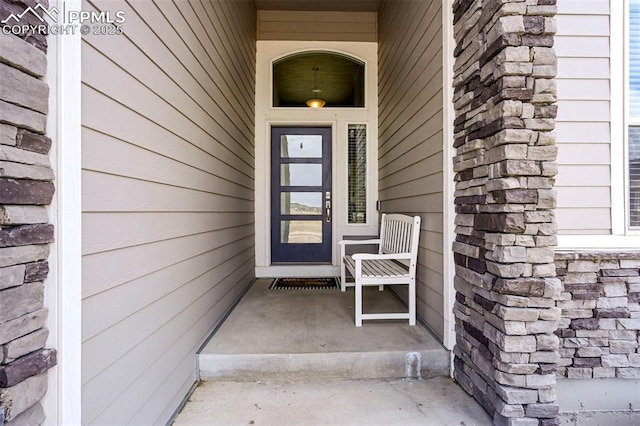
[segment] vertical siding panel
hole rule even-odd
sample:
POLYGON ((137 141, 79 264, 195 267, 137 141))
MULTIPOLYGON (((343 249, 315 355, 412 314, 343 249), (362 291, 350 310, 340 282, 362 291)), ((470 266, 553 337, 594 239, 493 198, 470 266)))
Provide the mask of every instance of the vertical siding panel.
POLYGON ((557 27, 555 46, 558 58, 558 113, 556 130, 559 149, 556 187, 559 193, 557 205, 558 234, 611 234, 611 159, 609 154, 611 142, 610 119, 610 31, 609 0, 596 0, 579 2, 567 0, 560 0, 558 4, 557 27), (592 189, 586 197, 574 196, 582 193, 587 184, 592 189))
POLYGON ((383 211, 422 215, 422 224, 418 268, 417 309, 419 314, 436 334, 443 337, 443 208, 442 73, 442 11, 440 2, 408 1, 382 2, 379 12, 379 195, 383 211))
POLYGON ((87 36, 82 41, 83 151, 83 424, 165 424, 195 380, 195 352, 254 278, 254 111, 256 12, 252 1, 161 1, 90 0, 83 2, 83 10, 125 11, 124 36, 87 36))

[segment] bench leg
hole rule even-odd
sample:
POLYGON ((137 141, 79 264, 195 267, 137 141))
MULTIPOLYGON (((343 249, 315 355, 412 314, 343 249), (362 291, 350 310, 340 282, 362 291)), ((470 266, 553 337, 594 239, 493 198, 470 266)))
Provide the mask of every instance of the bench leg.
POLYGON ((346 274, 345 257, 346 253, 345 246, 341 244, 341 279, 340 283, 341 287, 341 291, 344 292, 346 291, 346 274))
POLYGON ((414 326, 416 323, 416 297, 415 278, 409 284, 408 305, 409 303, 409 325, 414 326))
POLYGON ((378 287, 379 291, 384 291, 384 285, 379 285, 378 287))
POLYGON ((355 288, 355 327, 362 327, 362 286, 356 279, 355 288))

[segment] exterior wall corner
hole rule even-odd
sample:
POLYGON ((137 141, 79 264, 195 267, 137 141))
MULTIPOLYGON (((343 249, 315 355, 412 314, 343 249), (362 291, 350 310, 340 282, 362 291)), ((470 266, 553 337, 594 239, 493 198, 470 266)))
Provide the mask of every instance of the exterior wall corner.
MULTIPOLYGON (((46 420, 41 401, 47 390, 48 370, 57 365, 57 351, 47 347, 49 331, 46 327, 48 312, 45 302, 45 282, 49 274, 48 258, 55 231, 46 211, 54 196, 54 175, 49 156, 52 144, 46 124, 49 111, 49 87, 45 80, 47 68, 47 37, 38 33, 24 34, 20 31, 3 32, 0 38, 0 153, 0 424, 41 424, 46 420)), ((27 7, 29 2, 0 0, 0 21, 7 20, 12 14, 19 16, 27 7)), ((35 20, 35 16, 25 15, 23 21, 35 20)), ((1 28, 11 28, 12 21, 7 21, 1 28)))
POLYGON ((493 417, 495 424, 557 424, 556 383, 555 369, 559 358, 556 331, 561 315, 554 302, 561 288, 553 263, 557 229, 554 214, 556 204, 555 183, 557 149, 555 145, 556 87, 557 58, 553 49, 556 8, 554 0, 485 2, 474 0, 459 0, 454 3, 454 34, 456 41, 454 73, 454 147, 457 151, 454 160, 455 181, 456 237, 453 247, 456 266, 455 287, 457 291, 455 305, 457 343, 454 349, 454 376, 464 389, 478 400, 493 417))

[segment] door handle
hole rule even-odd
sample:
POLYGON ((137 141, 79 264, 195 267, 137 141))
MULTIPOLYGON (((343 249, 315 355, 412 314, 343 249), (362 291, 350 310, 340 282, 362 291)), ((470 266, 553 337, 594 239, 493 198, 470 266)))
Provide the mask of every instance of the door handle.
POLYGON ((326 220, 329 224, 331 221, 331 210, 332 209, 328 208, 326 210, 326 220))

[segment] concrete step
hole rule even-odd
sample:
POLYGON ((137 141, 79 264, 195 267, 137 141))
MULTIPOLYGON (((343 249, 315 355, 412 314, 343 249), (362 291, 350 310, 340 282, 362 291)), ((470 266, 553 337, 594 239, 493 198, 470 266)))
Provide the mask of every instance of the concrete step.
POLYGON ((492 425, 492 419, 477 402, 449 378, 440 377, 426 380, 399 379, 351 380, 308 380, 245 382, 222 381, 201 383, 178 416, 173 425, 303 425, 310 426, 339 425, 343 426, 370 425, 401 426, 414 425, 492 425))
MULTIPOLYGON (((370 379, 425 378, 448 375, 450 366, 450 354, 422 325, 410 326, 405 320, 383 321, 366 321, 362 327, 354 327, 354 292, 352 288, 345 292, 337 290, 272 290, 268 288, 271 280, 258 280, 247 293, 212 337, 199 356, 200 372, 202 380, 258 381, 263 380, 324 379, 370 379)), ((365 288, 364 303, 365 311, 400 312, 407 308, 389 291, 379 291, 375 288, 365 288)))
POLYGON ((443 349, 408 352, 397 350, 393 351, 361 352, 254 354, 201 354, 199 359, 201 379, 208 380, 257 381, 261 380, 332 379, 428 378, 449 375, 449 353, 443 349))

